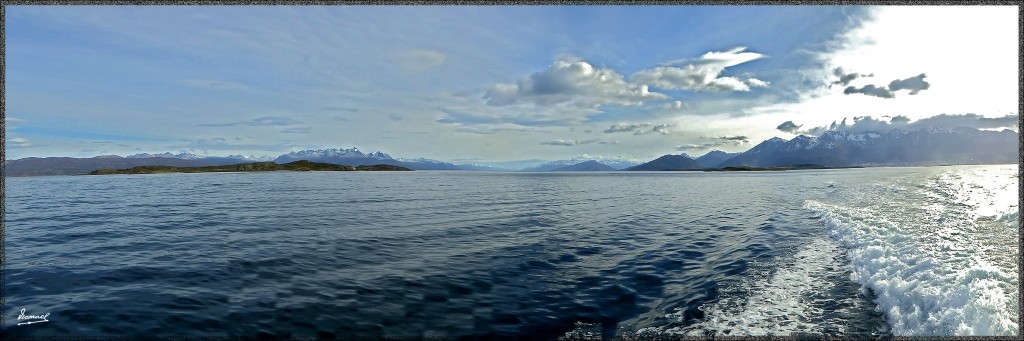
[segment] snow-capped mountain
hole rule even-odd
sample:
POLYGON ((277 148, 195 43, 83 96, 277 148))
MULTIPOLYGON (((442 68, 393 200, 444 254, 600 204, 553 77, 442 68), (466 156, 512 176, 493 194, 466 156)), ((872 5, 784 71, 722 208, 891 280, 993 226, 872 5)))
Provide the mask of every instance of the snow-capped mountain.
POLYGON ((154 157, 167 158, 171 158, 191 160, 199 159, 204 157, 191 153, 185 153, 173 154, 169 152, 157 154, 141 153, 127 156, 124 158, 150 158, 154 157))
POLYGON ((225 160, 233 160, 249 162, 256 162, 273 160, 273 157, 267 156, 262 156, 258 157, 253 155, 246 156, 242 155, 230 155, 225 157, 219 156, 202 156, 192 153, 185 153, 173 154, 168 152, 158 154, 142 153, 126 156, 125 158, 133 159, 148 158, 169 158, 189 160, 218 160, 216 161, 225 160))
POLYGON ((604 164, 595 160, 589 160, 577 164, 554 169, 551 171, 615 171, 618 170, 610 166, 604 164))
POLYGON ((355 158, 362 158, 380 160, 395 160, 389 155, 379 151, 366 154, 353 147, 349 149, 341 148, 306 150, 292 152, 280 156, 274 161, 278 163, 285 163, 300 160, 317 161, 313 159, 321 159, 344 158, 350 159, 355 158))
POLYGON ((588 161, 597 161, 614 169, 619 170, 634 166, 639 164, 639 162, 629 160, 605 158, 596 156, 581 155, 568 160, 558 160, 545 162, 535 166, 522 169, 524 171, 549 171, 564 167, 576 165, 588 161))
POLYGON ((301 160, 346 165, 368 165, 383 164, 406 167, 416 170, 495 170, 490 167, 469 165, 458 165, 448 162, 424 158, 394 158, 386 153, 380 151, 368 153, 363 153, 356 148, 344 149, 322 149, 298 151, 279 156, 273 162, 284 163, 301 160))
POLYGON ((911 131, 895 129, 883 134, 874 132, 856 133, 845 131, 828 131, 817 137, 801 135, 787 141, 780 138, 769 139, 741 154, 722 162, 718 167, 737 166, 765 167, 790 164, 817 164, 834 167, 873 165, 913 165, 958 164, 1014 163, 1018 161, 1017 148, 1018 133, 1010 130, 996 131, 982 131, 972 128, 958 127, 951 130, 929 127, 911 131))
POLYGON ((360 165, 370 165, 383 164, 407 167, 406 165, 387 154, 382 152, 363 153, 356 148, 344 149, 346 148, 332 148, 328 149, 322 149, 295 151, 277 157, 274 162, 280 164, 303 160, 316 162, 355 166, 360 165))

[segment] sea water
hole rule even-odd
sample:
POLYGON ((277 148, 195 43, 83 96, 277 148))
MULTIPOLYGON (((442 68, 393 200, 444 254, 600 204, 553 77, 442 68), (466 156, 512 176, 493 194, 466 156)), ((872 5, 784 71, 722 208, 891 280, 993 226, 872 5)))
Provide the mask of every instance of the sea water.
POLYGON ((22 337, 66 335, 89 336, 389 337, 526 337, 543 339, 604 338, 638 335, 1014 335, 1018 333, 1019 182, 1017 165, 881 168, 765 172, 471 172, 465 171, 228 173, 29 177, 5 179, 4 335, 22 337), (21 312, 30 316, 49 314, 45 322, 18 325, 21 312))

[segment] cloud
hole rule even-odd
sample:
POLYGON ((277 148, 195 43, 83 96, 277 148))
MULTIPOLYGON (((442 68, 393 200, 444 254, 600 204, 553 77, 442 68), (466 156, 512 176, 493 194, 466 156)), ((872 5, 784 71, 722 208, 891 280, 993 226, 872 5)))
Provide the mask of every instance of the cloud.
POLYGON ((305 134, 310 132, 311 131, 311 127, 289 127, 291 128, 286 128, 281 130, 282 133, 288 133, 305 134))
POLYGON ((745 81, 743 82, 752 87, 768 87, 770 84, 770 82, 764 81, 758 79, 752 78, 751 78, 744 80, 745 81))
POLYGON ((606 68, 595 68, 587 62, 559 60, 550 65, 548 69, 520 78, 515 84, 505 83, 497 84, 487 89, 483 97, 490 106, 503 106, 524 103, 532 103, 539 106, 549 106, 559 104, 569 104, 577 107, 596 108, 602 105, 611 104, 622 106, 637 106, 648 100, 668 98, 664 94, 649 92, 646 85, 631 84, 625 81, 624 77, 613 70, 606 68))
POLYGON ((719 144, 713 143, 705 143, 703 144, 689 144, 676 147, 676 151, 680 151, 697 150, 706 149, 714 147, 719 146, 719 144))
POLYGON ((791 121, 786 121, 775 128, 781 131, 786 132, 794 133, 803 125, 797 125, 791 121))
POLYGON ((727 135, 723 136, 711 137, 703 136, 700 138, 709 142, 682 145, 675 148, 678 151, 700 150, 726 146, 737 146, 749 143, 749 138, 746 136, 734 136, 727 135))
MULTIPOLYGON (((849 86, 842 92, 847 95, 852 94, 859 93, 871 96, 883 98, 895 98, 895 92, 902 90, 911 90, 909 95, 916 95, 919 91, 928 89, 931 85, 923 79, 927 76, 923 73, 917 76, 904 79, 893 80, 887 87, 882 87, 870 84, 859 88, 853 86, 849 86)), ((840 80, 832 83, 845 85, 856 78, 854 74, 848 74, 844 76, 841 76, 840 80), (847 79, 851 75, 855 77, 847 79)), ((841 73, 841 68, 837 68, 835 74, 841 73)))
POLYGON ((630 77, 631 81, 640 84, 647 84, 653 87, 663 89, 716 92, 729 91, 750 91, 750 87, 767 87, 769 83, 758 79, 750 78, 744 80, 734 77, 720 77, 726 68, 761 58, 762 54, 750 52, 743 52, 746 47, 738 47, 727 51, 719 52, 709 52, 694 60, 679 60, 665 63, 669 66, 661 66, 637 72, 630 77), (682 66, 671 66, 674 64, 682 66))
POLYGON ((688 106, 681 101, 674 101, 672 102, 666 103, 662 105, 663 110, 664 109, 671 110, 680 110, 688 106))
POLYGON ((637 124, 615 123, 603 132, 608 133, 631 132, 635 135, 641 135, 651 133, 660 133, 664 135, 670 134, 669 128, 674 126, 667 124, 641 123, 637 124))
POLYGON ((927 76, 923 73, 917 76, 908 78, 901 80, 896 80, 892 81, 889 85, 889 90, 894 92, 900 90, 911 90, 910 95, 916 95, 919 91, 928 89, 930 86, 930 84, 923 80, 927 76))
POLYGON ((841 66, 833 70, 833 74, 839 78, 839 80, 832 82, 831 85, 837 85, 846 86, 850 84, 854 80, 861 77, 872 77, 875 75, 871 74, 849 73, 845 73, 841 66))
POLYGON ((558 139, 558 140, 542 142, 540 143, 541 145, 564 146, 574 146, 588 144, 592 143, 599 142, 598 140, 568 140, 558 139))
POLYGON ((20 137, 14 137, 12 138, 8 138, 6 142, 9 146, 14 147, 31 147, 32 143, 27 139, 20 137))
POLYGON ((246 121, 230 123, 218 123, 200 124, 197 126, 215 127, 238 126, 238 125, 253 126, 285 126, 303 123, 287 117, 271 117, 262 117, 246 121))
POLYGON ((878 87, 869 84, 863 87, 859 88, 852 86, 846 88, 843 93, 848 95, 851 94, 859 93, 871 96, 883 98, 893 98, 895 97, 893 93, 887 89, 883 87, 878 87))
POLYGON ((447 59, 447 55, 439 51, 428 49, 410 49, 394 56, 393 60, 405 70, 419 72, 434 68, 443 65, 447 59))
POLYGON ((196 79, 185 79, 178 81, 179 84, 195 88, 217 90, 245 90, 249 88, 246 85, 238 83, 223 81, 212 80, 196 79))
POLYGON ((707 139, 712 139, 730 142, 738 144, 747 143, 749 142, 749 138, 746 136, 731 136, 727 135, 725 136, 715 137, 711 138, 703 137, 707 139))
POLYGON ((949 114, 940 114, 911 122, 907 116, 895 116, 888 120, 878 119, 868 116, 853 117, 853 124, 848 124, 845 118, 840 122, 834 122, 828 127, 822 126, 800 131, 792 131, 792 133, 799 133, 807 135, 819 135, 827 131, 845 131, 857 133, 873 132, 880 133, 886 133, 894 129, 913 130, 934 127, 949 130, 959 127, 965 127, 979 129, 1016 128, 1019 116, 1014 114, 1001 117, 989 118, 974 114, 953 115, 949 114))

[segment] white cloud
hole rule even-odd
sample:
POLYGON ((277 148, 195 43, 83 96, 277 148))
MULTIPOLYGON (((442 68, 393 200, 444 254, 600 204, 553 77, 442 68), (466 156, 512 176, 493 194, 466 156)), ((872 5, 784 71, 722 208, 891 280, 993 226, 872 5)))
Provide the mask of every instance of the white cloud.
POLYGON ((447 55, 439 51, 427 49, 410 49, 398 54, 394 57, 394 61, 403 68, 409 71, 423 71, 443 65, 447 59, 447 55))
POLYGON ((629 84, 622 75, 608 68, 595 68, 589 62, 559 60, 550 65, 548 69, 520 78, 515 84, 507 83, 496 84, 488 89, 484 96, 488 105, 501 106, 524 103, 532 103, 539 106, 549 106, 559 104, 570 104, 577 107, 588 108, 596 108, 602 105, 611 104, 622 106, 633 106, 642 105, 644 101, 668 98, 664 94, 649 92, 647 85, 629 84))
POLYGON ((758 79, 752 78, 745 80, 746 84, 752 87, 768 87, 770 84, 770 82, 764 81, 758 79))
POLYGON ((642 123, 636 124, 616 123, 604 131, 604 133, 608 133, 631 132, 635 135, 641 135, 651 133, 660 133, 664 135, 670 134, 669 128, 673 126, 670 124, 664 124, 642 123))
POLYGON ((14 147, 28 147, 32 146, 31 142, 27 139, 20 137, 15 137, 7 139, 7 143, 14 147))
MULTIPOLYGON (((592 143, 599 142, 598 140, 568 140, 558 139, 553 141, 542 142, 539 144, 543 145, 564 146, 574 146, 588 144, 592 143)), ((601 142, 601 144, 605 144, 607 142, 601 142)))
POLYGON ((662 66, 640 71, 631 76, 631 81, 663 89, 718 92, 727 91, 750 91, 750 87, 766 87, 770 83, 753 78, 743 79, 733 77, 721 77, 726 68, 761 58, 762 54, 751 52, 743 52, 746 47, 738 47, 727 51, 719 52, 709 52, 694 60, 679 60, 667 63, 669 65, 682 65, 680 66, 662 66))
POLYGON ((838 48, 818 55, 824 67, 816 71, 821 81, 821 87, 800 94, 800 99, 794 103, 771 104, 752 109, 749 122, 764 121, 764 127, 772 127, 789 120, 811 127, 826 126, 845 117, 899 115, 916 120, 943 114, 961 114, 972 113, 986 117, 1001 117, 1018 112, 1019 70, 1017 37, 1019 32, 1017 6, 893 6, 872 8, 872 17, 861 26, 837 37, 835 42, 838 48), (852 91, 872 91, 883 96, 887 92, 896 92, 893 98, 845 95, 844 91, 849 86, 855 87, 852 91))
POLYGON ((674 101, 672 102, 666 103, 662 105, 662 108, 668 110, 680 110, 687 106, 681 101, 674 101))

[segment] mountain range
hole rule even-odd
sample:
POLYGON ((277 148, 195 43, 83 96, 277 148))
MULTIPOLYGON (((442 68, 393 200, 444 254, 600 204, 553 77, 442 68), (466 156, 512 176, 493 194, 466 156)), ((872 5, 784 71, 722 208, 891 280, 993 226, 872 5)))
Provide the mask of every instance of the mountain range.
MULTIPOLYGON (((706 169, 743 166, 760 167, 800 164, 811 164, 833 167, 1019 163, 1018 149, 1019 133, 1011 130, 993 131, 959 127, 949 130, 929 127, 915 130, 894 129, 885 133, 830 130, 818 136, 800 135, 788 140, 775 137, 767 140, 742 153, 728 153, 716 150, 694 159, 685 154, 670 154, 642 164, 626 160, 583 157, 542 163, 522 171, 636 170, 673 170, 706 169)), ((275 158, 235 155, 223 157, 212 157, 186 153, 136 154, 125 157, 108 155, 86 158, 54 157, 37 158, 33 157, 4 161, 4 176, 59 175, 86 174, 98 169, 120 169, 141 166, 201 167, 226 165, 273 160, 279 164, 302 160, 343 165, 370 165, 383 164, 419 170, 509 170, 481 165, 458 164, 423 158, 394 158, 382 152, 363 153, 356 148, 307 150, 288 153, 275 158)))
POLYGON ((828 131, 817 137, 801 135, 789 140, 774 138, 765 141, 748 150, 721 163, 717 167, 742 166, 765 167, 788 164, 817 164, 830 167, 867 166, 892 166, 970 164, 1019 163, 1018 147, 1019 133, 1010 130, 990 131, 959 127, 949 130, 929 127, 916 130, 906 130, 894 129, 884 134, 872 132, 856 133, 845 131, 828 131))
POLYGON ((553 171, 562 168, 590 161, 595 161, 613 168, 613 170, 619 170, 634 166, 638 164, 638 162, 620 159, 591 158, 585 155, 566 160, 560 160, 544 162, 535 166, 521 169, 523 171, 553 171))
POLYGON ((573 165, 566 166, 554 169, 551 171, 614 171, 619 170, 612 167, 604 164, 595 160, 589 160, 573 165))

